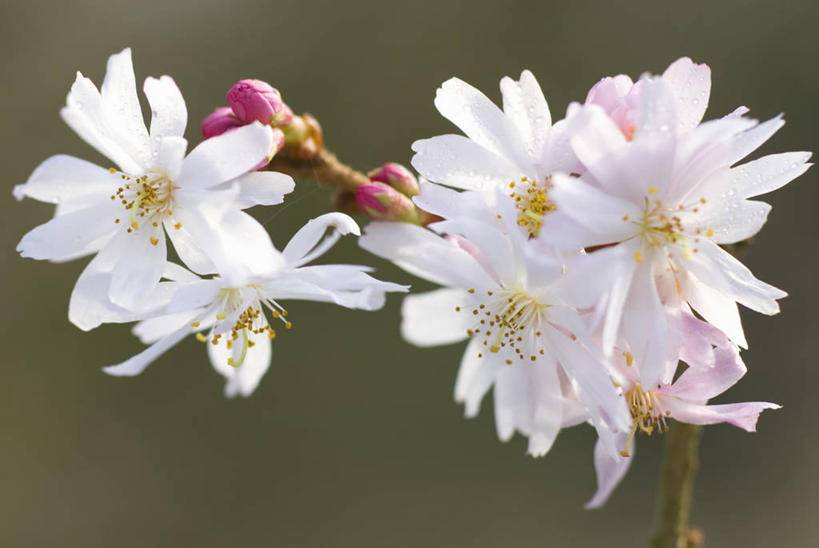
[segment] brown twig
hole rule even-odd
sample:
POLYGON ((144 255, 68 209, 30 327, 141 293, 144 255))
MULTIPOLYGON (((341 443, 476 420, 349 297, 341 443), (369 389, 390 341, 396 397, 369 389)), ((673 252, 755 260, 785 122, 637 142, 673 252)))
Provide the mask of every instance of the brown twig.
POLYGON ((284 152, 276 155, 269 165, 268 169, 288 174, 295 178, 314 180, 319 183, 333 186, 342 191, 353 192, 360 186, 370 182, 369 178, 365 174, 355 170, 338 160, 335 155, 325 149, 321 149, 313 156, 305 160, 298 159, 284 152))

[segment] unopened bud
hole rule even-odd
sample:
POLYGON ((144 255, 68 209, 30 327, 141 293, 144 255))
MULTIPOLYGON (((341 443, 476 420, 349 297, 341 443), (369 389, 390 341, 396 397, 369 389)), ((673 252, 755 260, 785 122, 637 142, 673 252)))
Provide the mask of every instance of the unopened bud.
POLYGON ((259 80, 251 79, 245 79, 238 82, 231 87, 226 96, 227 101, 238 119, 246 123, 257 121, 263 124, 287 125, 292 117, 292 113, 282 100, 279 92, 267 83, 259 80))
POLYGON ((388 185, 376 182, 359 186, 356 190, 356 199, 359 207, 373 219, 383 221, 419 223, 419 214, 411 199, 388 185))
POLYGON ((284 146, 284 134, 281 129, 276 128, 272 128, 273 142, 268 156, 253 169, 254 172, 260 170, 269 164, 272 159, 284 146))
POLYGON ((369 173, 368 176, 371 181, 385 183, 407 196, 411 197, 419 194, 420 190, 418 182, 416 178, 410 170, 399 164, 395 163, 387 163, 380 168, 369 173))
POLYGON ((309 114, 306 113, 300 116, 293 116, 291 124, 283 128, 285 135, 285 144, 288 149, 288 153, 292 158, 303 161, 309 160, 317 156, 323 147, 323 136, 321 128, 317 120, 309 114))
POLYGON ((201 132, 204 138, 208 139, 222 134, 229 130, 243 126, 245 124, 237 118, 229 107, 218 107, 201 122, 201 132))

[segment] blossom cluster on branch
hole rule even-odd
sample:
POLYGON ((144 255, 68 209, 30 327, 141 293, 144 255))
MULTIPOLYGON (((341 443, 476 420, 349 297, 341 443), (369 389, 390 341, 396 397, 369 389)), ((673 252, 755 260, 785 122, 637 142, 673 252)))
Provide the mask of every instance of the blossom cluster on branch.
POLYGON ((365 176, 352 170, 324 150, 320 125, 311 115, 295 115, 277 90, 260 80, 241 80, 226 95, 228 106, 218 108, 200 124, 205 140, 187 154, 185 102, 171 77, 147 78, 143 88, 153 113, 146 129, 138 100, 130 50, 111 56, 101 89, 78 73, 61 114, 67 125, 115 165, 107 169, 64 154, 46 159, 13 194, 56 204, 55 218, 27 233, 17 247, 22 256, 53 261, 93 256, 72 290, 68 319, 84 331, 106 323, 137 322, 133 331, 149 347, 132 358, 104 369, 110 375, 133 376, 190 334, 206 344, 213 367, 226 378, 225 395, 251 395, 270 364, 273 338, 293 325, 283 301, 311 300, 371 311, 382 307, 387 292, 407 292, 407 287, 371 278, 368 266, 312 264, 346 234, 359 234, 358 224, 345 213, 333 212, 312 219, 278 251, 265 228, 244 210, 256 206, 276 206, 295 188, 293 178, 268 166, 296 172, 319 167, 338 188, 336 208, 366 214, 372 221, 359 241, 361 247, 443 288, 403 299, 401 331, 406 341, 423 347, 468 341, 455 386, 455 398, 472 418, 491 388, 498 436, 505 442, 517 431, 528 438, 528 453, 545 456, 562 428, 590 423, 599 436, 593 453, 599 488, 586 506, 602 506, 632 462, 636 435, 665 431, 671 419, 694 424, 729 423, 753 432, 760 412, 779 407, 771 403, 708 404, 747 373, 739 349, 747 347, 737 304, 771 315, 786 293, 761 281, 721 246, 752 238, 764 225, 771 206, 751 198, 784 186, 811 166, 806 151, 775 154, 740 163, 785 124, 780 116, 759 124, 743 106, 723 117, 703 122, 711 85, 709 68, 682 57, 659 76, 602 78, 581 103, 570 103, 564 118, 556 122, 532 73, 501 80, 502 108, 459 78, 446 81, 436 94, 435 107, 464 132, 414 142, 412 164, 422 176, 421 184, 409 170, 391 162, 365 176), (179 261, 168 261, 168 239, 179 261))
POLYGON ((477 415, 482 398, 492 388, 498 437, 508 441, 516 431, 528 437, 528 453, 539 457, 549 451, 560 429, 588 422, 599 434, 594 456, 599 488, 586 506, 602 506, 631 463, 636 435, 665 431, 670 419, 696 424, 726 422, 753 432, 760 412, 778 405, 762 402, 710 405, 706 402, 734 385, 747 372, 738 348, 747 347, 736 303, 766 314, 775 314, 784 292, 756 279, 746 267, 719 246, 749 239, 764 225, 770 205, 748 199, 783 186, 809 168, 809 153, 791 151, 736 165, 784 125, 780 116, 761 124, 747 116, 744 106, 719 119, 702 122, 710 92, 710 68, 682 57, 659 76, 646 75, 635 83, 625 75, 603 79, 590 90, 584 103, 571 103, 564 119, 554 122, 538 82, 530 72, 501 80, 502 110, 475 88, 453 77, 436 92, 435 107, 466 135, 442 135, 414 142, 412 164, 426 180, 414 203, 442 219, 425 227, 402 223, 371 223, 359 245, 420 277, 445 288, 404 298, 401 329, 406 340, 423 347, 468 340, 455 387, 455 399, 465 404, 467 417, 477 415))

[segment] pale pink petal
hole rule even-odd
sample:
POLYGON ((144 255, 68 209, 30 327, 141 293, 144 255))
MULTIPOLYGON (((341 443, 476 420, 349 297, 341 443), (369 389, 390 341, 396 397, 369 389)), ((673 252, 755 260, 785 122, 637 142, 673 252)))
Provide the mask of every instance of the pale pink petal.
POLYGON ((681 129, 691 129, 700 123, 708 106, 711 84, 711 71, 707 64, 694 64, 690 58, 684 57, 674 62, 667 68, 662 77, 664 81, 668 83, 677 101, 676 105, 678 124, 681 129))
POLYGON ((468 419, 477 415, 480 408, 480 403, 483 397, 491 387, 495 379, 496 374, 504 365, 496 354, 486 353, 482 344, 478 338, 473 338, 467 346, 463 356, 456 380, 454 393, 456 402, 465 404, 465 414, 468 419))
POLYGON ((697 403, 693 403, 672 397, 663 398, 663 404, 674 419, 684 423, 705 425, 726 422, 750 432, 754 432, 760 413, 767 409, 780 409, 779 405, 766 402, 752 402, 718 405, 705 405, 697 403))
POLYGON ((503 111, 515 126, 532 159, 536 161, 542 156, 543 150, 548 140, 551 127, 551 116, 547 102, 539 85, 533 74, 525 69, 521 74, 518 82, 506 76, 501 80, 500 87, 503 97, 503 111))
POLYGON ((405 340, 417 346, 424 347, 435 346, 462 341, 468 337, 467 331, 475 324, 471 311, 467 308, 468 294, 461 289, 452 289, 446 288, 424 293, 411 295, 404 298, 401 310, 401 333, 405 340))
POLYGON ((611 456, 602 442, 599 438, 594 449, 594 461, 598 487, 593 497, 585 504, 585 508, 590 509, 594 509, 602 507, 610 496, 613 491, 625 475, 628 470, 633 458, 634 448, 632 444, 630 457, 616 459, 611 456))

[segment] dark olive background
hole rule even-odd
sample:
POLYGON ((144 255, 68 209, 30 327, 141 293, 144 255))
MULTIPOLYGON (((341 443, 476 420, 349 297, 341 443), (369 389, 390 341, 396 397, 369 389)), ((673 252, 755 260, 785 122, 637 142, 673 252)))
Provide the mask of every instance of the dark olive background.
MULTIPOLYGON (((227 88, 240 77, 270 80, 297 111, 311 111, 322 122, 329 147, 348 163, 366 170, 386 161, 409 162, 412 140, 455 130, 432 107, 435 88, 455 74, 498 98, 497 80, 527 67, 537 74, 557 118, 602 75, 661 70, 685 54, 712 66, 714 85, 708 116, 717 117, 743 103, 762 119, 784 111, 789 124, 766 146, 765 151, 816 150, 819 140, 816 2, 391 2, 135 1, 10 2, 0 1, 0 145, 6 198, 0 200, 0 241, 3 356, 0 407, 0 546, 542 546, 645 546, 652 530, 661 439, 641 438, 634 467, 604 509, 586 512, 581 505, 594 491, 591 428, 580 427, 564 432, 548 457, 528 458, 521 436, 504 445, 496 439, 490 399, 478 419, 466 421, 451 396, 462 345, 423 350, 404 344, 398 336, 399 296, 377 313, 354 312, 315 303, 291 303, 295 328, 276 341, 274 364, 251 399, 224 400, 221 379, 210 367, 200 343, 187 339, 135 379, 108 378, 99 367, 123 360, 141 348, 125 326, 108 326, 83 334, 65 319, 69 292, 85 261, 56 265, 17 258, 13 248, 24 233, 51 216, 51 206, 11 199, 11 186, 24 181, 38 163, 54 153, 68 153, 109 165, 61 123, 57 113, 77 69, 100 83, 108 55, 131 45, 139 83, 148 75, 171 74, 184 92, 190 113, 189 140, 199 142, 198 121, 222 101, 227 88)), ((757 435, 726 426, 708 427, 701 447, 703 469, 696 483, 693 522, 704 528, 709 546, 810 546, 819 536, 816 408, 816 171, 767 199, 776 207, 746 261, 759 277, 791 292, 776 318, 742 312, 752 349, 743 354, 751 373, 721 401, 761 399, 782 403, 784 409, 763 414, 757 435)), ((277 209, 255 211, 280 246, 308 218, 328 211, 330 190, 302 180, 296 193, 277 209)), ((375 264, 381 277, 409 283, 410 277, 363 252, 350 239, 327 259, 375 264)))

